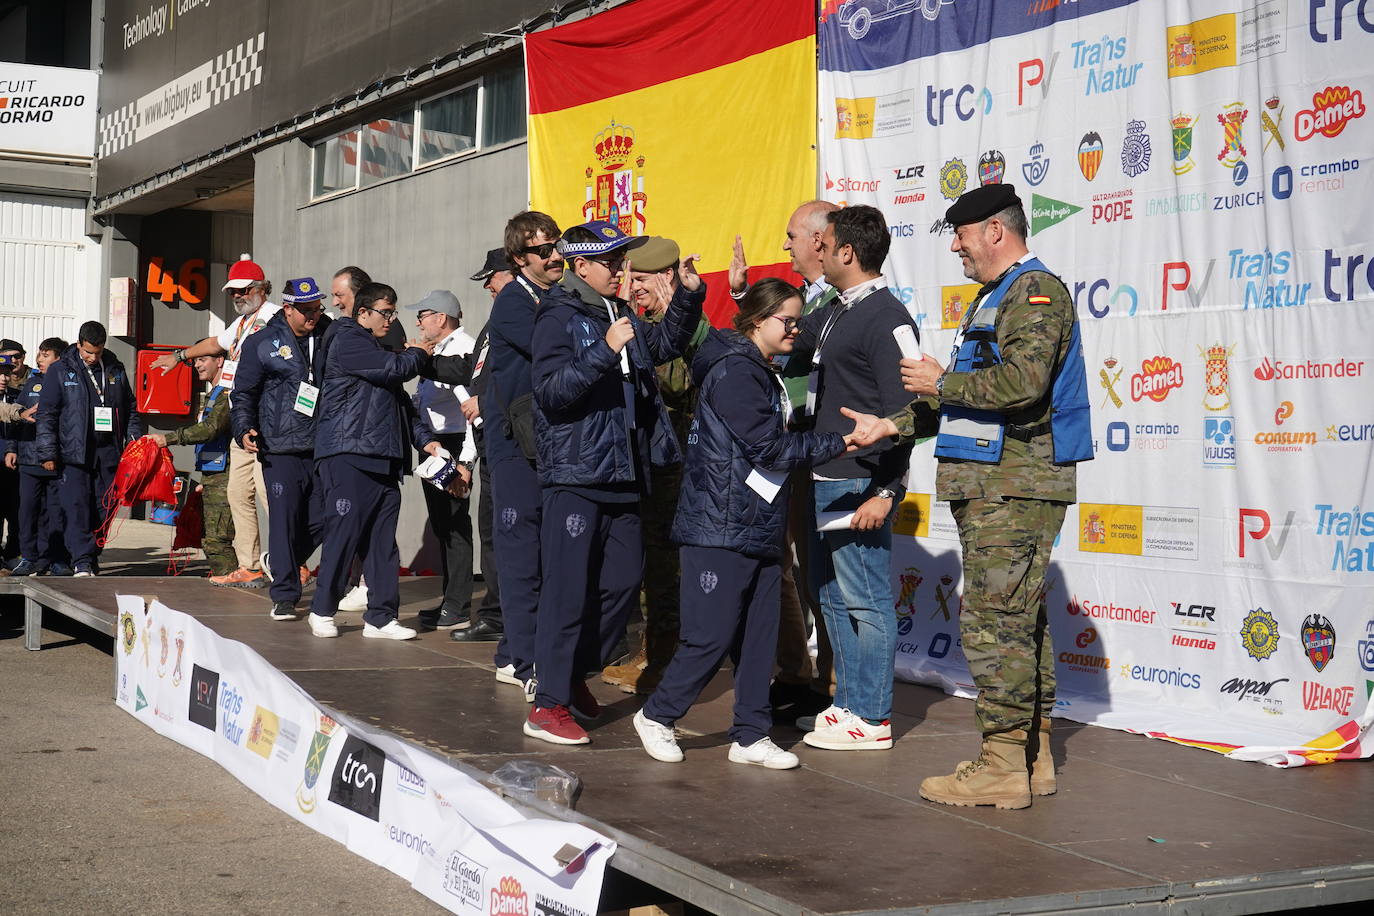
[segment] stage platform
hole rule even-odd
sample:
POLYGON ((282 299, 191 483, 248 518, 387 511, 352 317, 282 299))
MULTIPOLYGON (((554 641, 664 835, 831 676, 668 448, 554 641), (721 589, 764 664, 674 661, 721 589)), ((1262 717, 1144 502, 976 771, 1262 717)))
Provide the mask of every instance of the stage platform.
MULTIPOLYGON (((1156 912, 1202 914, 1269 912, 1374 899, 1374 767, 1360 761, 1282 771, 1138 736, 1063 722, 1051 739, 1061 790, 1024 811, 945 807, 921 801, 915 791, 922 776, 944 773, 976 751, 971 704, 930 688, 896 685, 893 750, 873 753, 827 752, 806 747, 796 729, 775 728, 774 739, 801 755, 801 769, 777 773, 726 762, 731 695, 727 673, 718 676, 681 726, 686 762, 658 764, 643 753, 629 720, 642 701, 591 681, 607 713, 591 730, 591 746, 561 749, 523 736, 520 726, 528 708, 519 689, 494 682, 490 645, 462 646, 435 632, 404 643, 361 639, 361 614, 340 614, 340 639, 314 639, 305 622, 271 622, 265 593, 212 588, 202 579, 102 577, 86 579, 0 579, 0 593, 23 593, 33 614, 61 613, 113 634, 116 592, 150 596, 253 648, 320 702, 445 755, 457 765, 488 774, 512 758, 547 761, 578 773, 584 785, 576 811, 533 805, 545 815, 581 821, 618 841, 611 867, 711 912, 813 914, 890 913, 955 914, 1156 912)), ((435 601, 436 580, 402 580, 402 623, 435 601)))

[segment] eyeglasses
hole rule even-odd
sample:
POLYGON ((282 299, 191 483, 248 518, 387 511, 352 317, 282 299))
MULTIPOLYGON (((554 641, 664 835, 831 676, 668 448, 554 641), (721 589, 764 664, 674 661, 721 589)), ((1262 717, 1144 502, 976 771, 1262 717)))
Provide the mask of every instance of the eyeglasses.
POLYGON ((522 253, 527 254, 533 254, 542 259, 549 259, 556 251, 556 241, 533 246, 526 246, 521 249, 522 253))
POLYGON ((795 317, 778 315, 775 314, 768 317, 776 319, 783 323, 785 334, 790 335, 794 334, 798 331, 800 324, 800 319, 795 317))
POLYGON ((386 322, 389 323, 395 319, 397 314, 395 308, 387 309, 379 309, 371 307, 361 307, 361 310, 366 310, 372 312, 381 318, 386 322))
POLYGON ((252 288, 250 287, 243 288, 234 288, 228 291, 231 298, 239 298, 248 296, 252 288))
POLYGON ((586 260, 600 265, 604 267, 613 274, 622 269, 626 258, 622 256, 613 259, 587 258, 586 260))
POLYGON ((318 305, 311 307, 297 303, 292 303, 291 307, 306 317, 312 317, 319 314, 322 310, 322 306, 318 305))

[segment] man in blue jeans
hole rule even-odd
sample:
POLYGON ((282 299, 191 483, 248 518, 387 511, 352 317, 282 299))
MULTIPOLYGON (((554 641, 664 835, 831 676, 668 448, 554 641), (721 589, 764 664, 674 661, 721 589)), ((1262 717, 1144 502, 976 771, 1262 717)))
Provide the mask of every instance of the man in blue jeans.
MULTIPOLYGON (((911 446, 888 439, 857 452, 845 454, 815 468, 810 574, 833 646, 836 688, 832 706, 816 717, 798 719, 808 745, 831 750, 882 750, 892 747, 890 723, 896 626, 890 580, 891 526, 895 507, 901 502, 911 446)), ((839 409, 862 401, 861 412, 887 416, 881 411, 910 399, 902 386, 899 348, 892 332, 903 325, 917 331, 907 310, 888 288, 881 271, 890 243, 886 219, 876 207, 856 206, 830 211, 820 245, 825 279, 841 293, 832 303, 804 317, 796 346, 814 351, 805 407, 817 432, 846 433, 854 427, 839 409)))

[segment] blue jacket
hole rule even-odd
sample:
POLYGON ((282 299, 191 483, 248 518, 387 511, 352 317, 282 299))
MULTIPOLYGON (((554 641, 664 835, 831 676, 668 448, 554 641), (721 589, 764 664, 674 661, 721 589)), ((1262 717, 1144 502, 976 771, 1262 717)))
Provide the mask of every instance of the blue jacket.
POLYGON ((782 555, 789 491, 786 483, 770 503, 745 482, 753 470, 782 472, 814 466, 844 452, 844 440, 838 433, 787 432, 778 370, 765 360, 755 344, 737 332, 713 330, 698 349, 692 364, 693 380, 700 392, 688 435, 687 453, 671 536, 678 544, 729 549, 755 558, 774 559, 782 555))
POLYGON ((253 429, 259 432, 258 446, 263 452, 281 454, 310 454, 315 448, 316 421, 320 414, 320 404, 312 417, 294 409, 300 382, 307 381, 319 387, 323 372, 323 339, 331 319, 323 317, 312 332, 314 360, 310 360, 311 347, 302 345, 287 323, 286 311, 274 315, 265 326, 243 342, 231 400, 231 426, 234 439, 242 446, 244 434, 253 429))
MULTIPOLYGON (((36 456, 39 462, 53 460, 80 466, 89 466, 94 459, 94 407, 100 404, 88 369, 81 359, 77 345, 71 345, 48 369, 43 379, 36 421, 36 456)), ((142 418, 135 410, 135 402, 124 366, 107 348, 101 355, 103 405, 113 408, 113 443, 122 450, 126 443, 143 435, 145 428, 142 418)))
POLYGON ((569 272, 559 284, 549 290, 541 301, 533 336, 534 415, 540 483, 584 486, 635 483, 647 489, 647 463, 661 468, 681 461, 681 453, 657 385, 654 365, 672 360, 686 349, 700 320, 705 287, 692 294, 680 288, 673 297, 665 318, 657 324, 642 321, 620 300, 611 300, 617 315, 631 317, 636 333, 624 349, 630 360, 630 379, 622 377, 621 358, 603 339, 611 323, 602 298, 569 272))
MULTIPOLYGON (((5 425, 7 432, 3 453, 16 453, 18 465, 44 475, 51 475, 57 472, 44 472, 35 466, 41 464, 37 457, 36 438, 37 431, 36 422, 17 421, 5 425)), ((45 376, 35 370, 30 372, 16 393, 14 401, 26 410, 39 404, 45 376)))
POLYGON ((396 460, 406 472, 411 467, 407 432, 418 449, 434 438, 424 423, 415 413, 402 384, 415 377, 428 356, 421 350, 409 347, 400 353, 387 352, 377 338, 350 318, 334 320, 323 344, 322 388, 316 410, 315 459, 344 454, 396 460))
POLYGON ((493 301, 487 328, 490 345, 486 368, 487 380, 481 404, 488 457, 492 462, 524 456, 508 425, 507 410, 512 401, 531 392, 532 342, 537 304, 530 291, 542 299, 546 292, 532 283, 527 288, 518 276, 503 288, 493 301))

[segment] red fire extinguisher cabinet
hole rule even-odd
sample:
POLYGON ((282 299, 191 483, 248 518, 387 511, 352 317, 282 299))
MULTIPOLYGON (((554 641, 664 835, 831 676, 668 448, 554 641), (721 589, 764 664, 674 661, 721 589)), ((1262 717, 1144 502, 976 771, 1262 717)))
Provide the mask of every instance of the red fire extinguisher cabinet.
POLYGON ((135 395, 138 411, 142 413, 186 416, 192 412, 192 383, 193 375, 189 365, 180 363, 167 370, 152 368, 153 361, 166 354, 178 350, 179 346, 154 344, 137 352, 137 365, 135 395))

